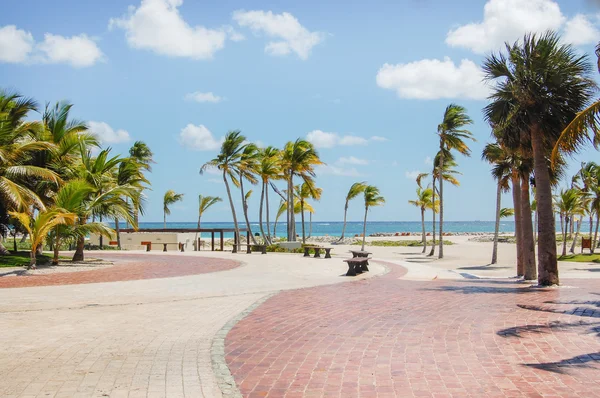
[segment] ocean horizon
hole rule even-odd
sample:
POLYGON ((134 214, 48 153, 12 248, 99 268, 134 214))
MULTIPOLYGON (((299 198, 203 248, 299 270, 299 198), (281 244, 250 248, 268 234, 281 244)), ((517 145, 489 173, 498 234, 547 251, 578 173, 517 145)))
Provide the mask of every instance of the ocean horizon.
MULTIPOLYGON (((367 221, 367 235, 379 233, 391 233, 401 232, 421 233, 421 221, 367 221)), ((444 232, 453 233, 494 233, 495 221, 446 221, 444 225, 444 232)), ((341 236, 343 222, 337 221, 312 221, 312 236, 341 236)), ((361 235, 363 228, 363 222, 352 221, 347 223, 346 230, 346 236, 361 235)), ((167 229, 177 229, 196 228, 198 222, 167 222, 167 229)), ((233 222, 202 222, 201 228, 234 228, 233 222)), ((507 233, 514 232, 514 221, 500 221, 500 233, 507 233)), ((163 222, 140 222, 139 229, 163 228, 163 222)), ((286 232, 286 222, 277 224, 277 236, 284 236, 286 232)), ((260 233, 259 222, 250 222, 252 233, 260 233)), ((425 222, 426 232, 432 232, 432 221, 425 222)), ((589 230, 589 223, 584 222, 581 229, 583 233, 589 230)), ((297 223, 296 231, 300 236, 302 229, 301 223, 297 223)), ((309 222, 305 223, 306 235, 309 235, 309 222)), ((239 223, 240 228, 245 228, 245 222, 239 223)), ((439 226, 436 222, 436 231, 439 231, 439 226)), ((275 225, 271 223, 271 230, 275 225)))

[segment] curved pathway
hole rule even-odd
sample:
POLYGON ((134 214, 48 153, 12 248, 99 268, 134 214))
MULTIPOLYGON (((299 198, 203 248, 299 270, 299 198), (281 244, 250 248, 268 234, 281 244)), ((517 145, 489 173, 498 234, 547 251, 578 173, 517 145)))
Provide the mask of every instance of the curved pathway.
POLYGON ((160 255, 128 254, 107 252, 94 252, 86 254, 87 257, 99 257, 105 260, 114 261, 116 265, 99 269, 74 272, 67 272, 33 275, 4 275, 0 277, 0 288, 63 285, 123 281, 163 278, 200 274, 228 270, 239 266, 240 262, 219 258, 179 257, 175 262, 173 256, 160 255))
MULTIPOLYGON (((213 341, 223 340, 216 336, 228 322, 238 317, 254 304, 282 290, 360 280, 370 275, 353 278, 341 277, 347 267, 340 259, 306 259, 299 255, 272 254, 190 253, 172 253, 163 254, 143 253, 117 254, 130 262, 122 265, 130 270, 138 264, 163 264, 162 269, 179 269, 180 264, 203 264, 215 257, 223 262, 242 262, 241 266, 219 272, 116 282, 0 289, 0 397, 200 397, 217 398, 221 396, 220 384, 213 370, 212 355, 225 369, 223 355, 214 355, 213 341)), ((373 266, 370 274, 383 273, 383 267, 373 266)), ((96 271, 79 272, 83 276, 96 271)), ((106 270, 112 273, 119 265, 106 270)))
POLYGON ((406 270, 388 262, 391 272, 383 276, 354 283, 317 287, 281 293, 269 299, 236 325, 227 336, 225 345, 226 361, 243 396, 257 397, 600 397, 600 287, 597 280, 562 281, 577 287, 540 290, 506 280, 411 281, 400 279, 406 270))

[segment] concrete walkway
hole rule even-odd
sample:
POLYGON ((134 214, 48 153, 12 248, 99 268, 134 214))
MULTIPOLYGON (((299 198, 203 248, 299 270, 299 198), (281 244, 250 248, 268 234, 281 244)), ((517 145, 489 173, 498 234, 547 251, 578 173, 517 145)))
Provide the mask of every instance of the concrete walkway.
MULTIPOLYGON (((0 289, 0 396, 5 397, 215 397, 221 396, 211 361, 212 342, 225 325, 255 303, 283 290, 361 280, 385 272, 384 266, 373 265, 369 274, 352 278, 342 277, 348 267, 338 257, 330 260, 303 258, 299 255, 269 254, 193 253, 147 253, 118 254, 113 256, 130 256, 138 262, 141 256, 150 263, 163 262, 165 267, 182 262, 189 263, 194 259, 209 263, 207 256, 242 261, 241 266, 220 272, 152 279, 103 283, 0 289)), ((102 257, 109 259, 112 253, 103 253, 102 257)))

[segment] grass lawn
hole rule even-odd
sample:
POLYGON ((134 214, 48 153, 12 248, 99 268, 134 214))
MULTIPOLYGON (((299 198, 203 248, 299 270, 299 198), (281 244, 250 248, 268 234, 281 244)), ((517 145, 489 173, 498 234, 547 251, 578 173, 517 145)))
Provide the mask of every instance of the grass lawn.
POLYGON ((560 256, 558 260, 560 261, 581 262, 589 262, 600 263, 600 254, 596 253, 597 254, 591 254, 587 253, 585 254, 571 254, 573 255, 560 256))
MULTIPOLYGON (((395 247, 401 246, 405 247, 413 247, 422 246, 422 240, 400 240, 396 241, 384 240, 366 241, 366 246, 372 246, 395 247)), ((453 245, 453 242, 444 240, 444 245, 453 245)), ((356 241, 351 244, 356 245, 362 245, 362 241, 356 241)), ((432 242, 428 241, 427 243, 429 247, 432 242)), ((436 245, 440 244, 436 241, 436 245)))
MULTIPOLYGON (((30 257, 29 252, 18 252, 5 256, 0 256, 0 268, 5 267, 13 267, 29 265, 30 261, 30 257)), ((39 265, 49 263, 51 260, 51 256, 47 255, 37 256, 37 264, 39 265)))

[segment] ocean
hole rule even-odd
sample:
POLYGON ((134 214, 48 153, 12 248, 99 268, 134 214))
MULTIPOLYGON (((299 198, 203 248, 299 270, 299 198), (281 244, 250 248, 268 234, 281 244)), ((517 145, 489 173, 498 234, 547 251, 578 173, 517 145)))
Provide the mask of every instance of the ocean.
MULTIPOLYGON (((413 232, 417 233, 421 231, 421 222, 393 221, 371 221, 367 223, 367 235, 378 233, 413 232)), ((480 232, 489 233, 493 233, 495 225, 494 221, 448 221, 444 223, 444 232, 457 233, 476 233, 480 232)), ((320 221, 313 221, 312 226, 312 236, 319 236, 327 235, 332 236, 340 236, 342 230, 343 222, 332 221, 328 222, 320 221)), ((346 235, 348 237, 362 234, 363 222, 347 222, 346 235)), ((167 222, 167 229, 188 228, 196 228, 197 223, 193 222, 167 222)), ((233 223, 229 222, 203 222, 201 228, 233 228, 233 223)), ((514 221, 502 221, 500 225, 500 231, 508 233, 514 232, 514 221)), ((141 222, 139 226, 141 229, 148 228, 163 228, 163 222, 141 222)), ((286 223, 277 223, 277 236, 284 236, 286 233, 286 223)), ((260 233, 258 222, 251 222, 251 228, 254 233, 260 233)), ((589 224, 584 222, 582 226, 582 232, 589 231, 589 224)), ((431 232, 431 220, 425 224, 427 232, 431 232)), ((297 223, 296 232, 301 236, 301 223, 297 223)), ((307 221, 305 225, 307 236, 309 229, 309 224, 307 221)), ((240 228, 244 228, 246 223, 239 223, 240 228)), ((439 231, 439 227, 436 223, 436 230, 439 231)), ((273 222, 270 227, 273 228, 273 222)))

